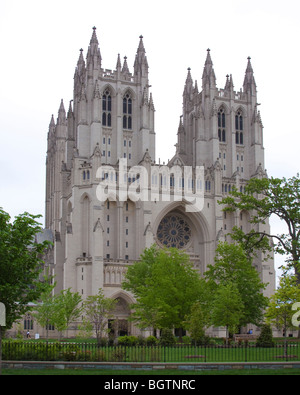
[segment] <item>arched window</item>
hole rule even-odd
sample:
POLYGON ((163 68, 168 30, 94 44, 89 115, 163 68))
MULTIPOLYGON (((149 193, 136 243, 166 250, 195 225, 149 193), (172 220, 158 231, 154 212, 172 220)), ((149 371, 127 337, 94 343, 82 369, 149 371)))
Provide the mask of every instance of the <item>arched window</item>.
POLYGON ((111 94, 109 90, 107 89, 106 89, 103 94, 102 99, 102 122, 103 126, 106 126, 111 127, 111 117, 112 105, 111 94))
POLYGON ((235 117, 235 121, 236 137, 236 144, 244 145, 243 132, 243 116, 241 111, 238 111, 235 117))
POLYGON ((123 98, 123 129, 127 129, 131 130, 132 128, 132 99, 130 94, 128 93, 127 92, 123 98))
POLYGON ((224 108, 220 108, 218 112, 218 137, 220 142, 226 142, 226 121, 224 108))

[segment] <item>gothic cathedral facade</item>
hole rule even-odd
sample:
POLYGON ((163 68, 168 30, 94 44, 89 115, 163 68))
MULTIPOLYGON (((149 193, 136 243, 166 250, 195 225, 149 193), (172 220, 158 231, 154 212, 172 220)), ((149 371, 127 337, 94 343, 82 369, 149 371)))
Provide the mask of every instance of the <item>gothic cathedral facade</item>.
MULTIPOLYGON (((208 49, 202 77, 201 91, 188 70, 183 93, 183 110, 178 126, 176 150, 172 159, 164 167, 155 162, 155 111, 153 98, 150 92, 148 64, 142 35, 137 49, 133 72, 129 70, 126 56, 122 62, 118 54, 115 70, 103 69, 96 29, 94 27, 86 58, 81 50, 74 77, 74 91, 67 112, 62 99, 56 123, 52 115, 49 127, 46 166, 46 210, 45 227, 53 234, 54 246, 47 262, 55 276, 56 292, 69 288, 85 297, 96 294, 100 287, 106 296, 118 300, 116 316, 125 322, 130 314, 130 304, 134 301, 133 296, 122 290, 121 283, 128 266, 137 261, 145 248, 153 244, 184 249, 199 272, 203 274, 209 264, 213 264, 215 251, 218 242, 224 240, 235 225, 249 230, 249 214, 245 212, 224 214, 218 202, 235 187, 242 192, 249 178, 266 176, 264 167, 263 127, 257 102, 257 91, 250 58, 247 65, 243 86, 240 91, 234 91, 232 76, 228 76, 224 89, 217 89, 211 54, 208 49), (187 199, 171 199, 177 184, 196 190, 196 180, 184 179, 184 167, 191 169, 192 177, 198 167, 203 168, 202 197, 201 210, 187 210, 187 199), (131 183, 139 190, 140 168, 147 169, 149 190, 148 199, 134 199, 127 193, 126 198, 120 198, 121 193, 118 183, 121 179, 128 189, 131 183), (107 194, 107 199, 99 199, 99 186, 102 182, 106 185, 106 193, 111 183, 117 185, 117 193, 107 194), (170 199, 161 199, 161 190, 170 191, 170 199), (174 168, 183 170, 179 177, 174 177, 174 168)), ((275 289, 275 273, 273 260, 265 262, 261 257, 254 263, 262 279, 268 285, 265 292, 268 297, 275 289)), ((136 334, 137 329, 131 326, 127 332, 136 334)), ((269 225, 256 225, 262 230, 269 225)))

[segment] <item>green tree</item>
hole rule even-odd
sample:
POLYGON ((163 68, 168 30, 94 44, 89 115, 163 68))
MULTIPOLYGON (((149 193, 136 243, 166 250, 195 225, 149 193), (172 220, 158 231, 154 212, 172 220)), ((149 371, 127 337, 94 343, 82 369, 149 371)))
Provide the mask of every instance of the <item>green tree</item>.
POLYGON ((300 285, 300 268, 299 264, 300 260, 300 182, 299 173, 297 176, 288 179, 284 178, 268 178, 258 179, 254 178, 250 180, 245 188, 245 193, 238 192, 237 190, 233 190, 231 195, 223 199, 221 203, 226 205, 225 210, 246 210, 251 214, 250 223, 255 224, 264 223, 273 215, 277 216, 286 226, 286 233, 275 235, 253 230, 247 235, 242 232, 236 233, 236 237, 252 248, 266 248, 265 238, 276 240, 275 251, 281 254, 285 254, 289 267, 294 269, 297 279, 297 281, 300 285))
MULTIPOLYGON (((14 322, 21 318, 29 309, 29 303, 37 301, 40 297, 42 293, 49 289, 49 285, 47 281, 40 281, 40 277, 43 267, 42 256, 50 242, 36 243, 36 235, 43 230, 37 220, 40 216, 33 215, 26 213, 17 216, 12 223, 9 214, 0 208, 0 302, 4 304, 6 309, 6 329, 11 328, 14 322)), ((2 336, 5 329, 0 325, 0 372, 1 370, 2 336)))
POLYGON ((167 328, 171 329, 176 328, 182 328, 184 324, 186 315, 190 314, 191 306, 200 298, 202 280, 200 280, 199 274, 194 269, 187 254, 175 248, 165 249, 158 249, 155 245, 144 251, 140 261, 129 267, 123 284, 123 288, 133 293, 136 299, 134 307, 133 319, 137 322, 140 327, 167 328))
POLYGON ((97 295, 87 297, 83 304, 85 317, 84 318, 84 323, 89 329, 92 325, 96 335, 98 345, 101 345, 101 340, 104 334, 109 332, 108 325, 108 320, 113 318, 113 313, 116 304, 116 300, 105 297, 102 289, 99 290, 97 295))
MULTIPOLYGON (((285 345, 286 347, 287 341, 287 331, 289 328, 293 328, 292 319, 295 312, 292 308, 293 304, 300 301, 300 286, 298 285, 296 276, 288 273, 285 270, 280 278, 279 286, 270 299, 268 307, 265 314, 266 319, 266 323, 275 325, 278 329, 282 329, 284 333, 285 341, 285 345)), ((285 351, 287 348, 285 347, 285 351)))
POLYGON ((78 292, 73 293, 69 287, 67 290, 63 290, 58 294, 54 296, 53 300, 55 309, 55 313, 53 317, 54 321, 53 323, 60 332, 66 330, 67 332, 66 336, 68 337, 68 329, 70 322, 75 321, 78 319, 83 309, 81 305, 82 299, 78 292))
MULTIPOLYGON (((263 310, 267 305, 268 299, 263 294, 263 290, 266 285, 261 282, 258 272, 252 265, 251 261, 243 248, 240 244, 230 244, 225 242, 219 243, 216 250, 215 265, 208 265, 208 269, 204 274, 211 294, 216 294, 219 288, 231 284, 235 284, 237 290, 240 296, 244 311, 240 316, 238 326, 244 326, 250 323, 259 325, 263 318, 263 310)), ((215 303, 214 298, 212 303, 215 303)))
POLYGON ((205 305, 199 301, 198 301, 192 305, 190 315, 186 317, 185 327, 189 332, 192 339, 196 342, 200 342, 205 336, 205 330, 212 324, 211 319, 211 315, 209 310, 205 308, 205 305))
POLYGON ((274 347, 275 343, 273 339, 272 329, 270 325, 268 324, 263 324, 261 327, 261 332, 256 342, 256 347, 259 347, 270 348, 274 347))
POLYGON ((46 338, 48 341, 49 333, 49 327, 50 325, 54 325, 55 319, 56 310, 56 306, 54 302, 54 299, 51 292, 47 292, 47 293, 42 294, 39 302, 35 308, 33 315, 38 323, 43 327, 46 327, 46 338))
POLYGON ((245 310, 240 292, 239 291, 237 285, 230 281, 225 284, 221 283, 218 287, 215 294, 213 306, 211 313, 212 317, 212 324, 215 326, 226 326, 226 339, 228 339, 230 333, 235 333, 238 327, 243 320, 245 310))

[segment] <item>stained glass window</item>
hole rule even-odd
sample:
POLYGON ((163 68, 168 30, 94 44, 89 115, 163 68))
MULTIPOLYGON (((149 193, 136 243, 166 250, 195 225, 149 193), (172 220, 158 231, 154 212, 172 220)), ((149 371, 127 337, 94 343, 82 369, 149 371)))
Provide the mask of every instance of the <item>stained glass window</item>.
POLYGON ((161 221, 158 227, 157 234, 157 238, 160 244, 168 248, 174 247, 180 249, 185 248, 190 241, 192 234, 190 226, 188 222, 180 215, 176 213, 171 213, 164 217, 161 221))

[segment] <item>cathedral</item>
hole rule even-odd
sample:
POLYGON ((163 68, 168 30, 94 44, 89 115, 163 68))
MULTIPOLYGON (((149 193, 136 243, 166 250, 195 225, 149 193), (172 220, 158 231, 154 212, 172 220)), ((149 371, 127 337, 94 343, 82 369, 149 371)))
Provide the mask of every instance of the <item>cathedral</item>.
MULTIPOLYGON (((102 289, 106 297, 117 299, 116 317, 125 324, 125 332, 134 335, 139 331, 127 320, 130 314, 130 304, 134 302, 133 296, 122 289, 121 285, 128 266, 137 261, 144 249, 154 244, 182 249, 188 254, 196 269, 202 274, 209 264, 213 264, 216 247, 219 241, 224 241, 234 226, 250 229, 248 212, 224 213, 219 201, 235 187, 242 192, 248 180, 253 177, 265 177, 264 162, 263 127, 257 101, 257 90, 250 57, 247 62, 243 86, 238 92, 234 90, 232 75, 227 76, 224 88, 217 88, 211 53, 207 50, 202 77, 202 86, 193 81, 189 68, 184 86, 182 114, 178 114, 179 122, 176 147, 173 158, 166 164, 156 163, 155 154, 155 116, 155 108, 149 78, 148 63, 142 35, 140 36, 133 68, 129 69, 126 56, 122 62, 118 54, 114 70, 104 68, 96 28, 94 28, 86 56, 81 48, 74 76, 73 98, 67 105, 61 100, 57 120, 52 116, 49 127, 46 166, 46 203, 45 228, 53 235, 54 245, 46 260, 56 281, 56 292, 69 288, 86 298, 102 289)), ((274 263, 258 257, 255 264, 262 281, 268 284, 265 293, 268 297, 275 288, 275 276, 274 263)), ((267 230, 268 225, 258 224, 258 230, 267 230)))

